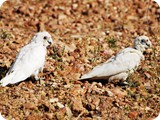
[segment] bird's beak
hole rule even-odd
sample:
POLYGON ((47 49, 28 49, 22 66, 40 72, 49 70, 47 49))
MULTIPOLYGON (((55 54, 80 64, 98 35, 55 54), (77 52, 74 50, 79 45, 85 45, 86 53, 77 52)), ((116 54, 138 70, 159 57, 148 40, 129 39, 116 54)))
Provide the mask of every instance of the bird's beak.
POLYGON ((49 45, 53 43, 53 41, 51 37, 47 42, 49 43, 49 45))
POLYGON ((147 47, 151 47, 152 45, 150 41, 146 43, 147 47))

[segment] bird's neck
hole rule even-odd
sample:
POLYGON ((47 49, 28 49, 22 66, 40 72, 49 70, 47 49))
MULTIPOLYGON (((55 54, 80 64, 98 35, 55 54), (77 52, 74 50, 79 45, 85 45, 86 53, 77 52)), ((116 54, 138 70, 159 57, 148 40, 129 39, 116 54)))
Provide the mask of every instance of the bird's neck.
POLYGON ((134 46, 134 50, 135 49, 143 53, 145 50, 145 48, 141 46, 134 46))

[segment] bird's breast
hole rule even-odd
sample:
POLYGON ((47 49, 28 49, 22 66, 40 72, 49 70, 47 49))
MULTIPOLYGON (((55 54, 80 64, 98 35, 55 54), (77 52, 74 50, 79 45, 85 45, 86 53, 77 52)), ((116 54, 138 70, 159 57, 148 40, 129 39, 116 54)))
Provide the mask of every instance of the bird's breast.
POLYGON ((36 61, 37 65, 39 64, 43 64, 45 61, 46 52, 46 48, 45 48, 42 46, 36 46, 38 47, 34 47, 31 51, 31 55, 33 55, 29 57, 30 60, 28 61, 36 61))

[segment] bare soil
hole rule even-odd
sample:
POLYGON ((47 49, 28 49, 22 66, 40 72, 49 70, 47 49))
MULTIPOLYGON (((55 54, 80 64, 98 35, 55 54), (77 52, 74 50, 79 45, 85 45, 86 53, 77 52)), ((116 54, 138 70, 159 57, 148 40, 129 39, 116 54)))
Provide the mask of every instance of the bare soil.
POLYGON ((10 120, 39 120, 43 119, 62 120, 144 120, 148 120, 156 117, 160 111, 160 25, 160 9, 156 3, 150 0, 67 0, 9 0, 4 3, 0 10, 0 78, 3 78, 14 60, 19 50, 30 41, 36 32, 46 30, 51 34, 54 40, 54 44, 48 48, 48 54, 46 58, 46 62, 44 71, 38 75, 41 77, 45 77, 45 79, 40 81, 35 81, 34 79, 30 78, 18 84, 5 87, 0 87, 0 111, 3 116, 10 120), (81 75, 85 74, 98 64, 102 63, 122 49, 132 45, 134 38, 140 35, 145 35, 149 37, 153 45, 145 54, 145 59, 140 66, 137 71, 128 78, 129 86, 123 86, 116 83, 109 83, 106 81, 94 81, 90 82, 86 81, 78 81, 81 75))

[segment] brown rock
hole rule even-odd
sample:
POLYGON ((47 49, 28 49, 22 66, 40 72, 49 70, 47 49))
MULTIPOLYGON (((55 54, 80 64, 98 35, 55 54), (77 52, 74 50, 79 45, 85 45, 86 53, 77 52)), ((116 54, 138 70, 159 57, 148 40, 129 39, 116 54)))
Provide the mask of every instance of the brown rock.
POLYGON ((133 111, 129 113, 129 118, 133 119, 137 117, 138 113, 139 112, 133 111))
POLYGON ((33 103, 27 103, 23 105, 25 107, 23 108, 34 110, 32 109, 36 109, 36 105, 33 103))

